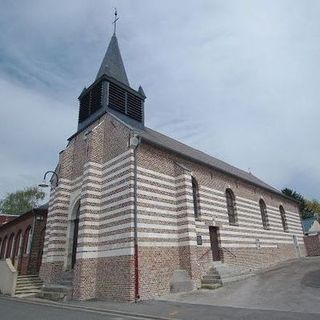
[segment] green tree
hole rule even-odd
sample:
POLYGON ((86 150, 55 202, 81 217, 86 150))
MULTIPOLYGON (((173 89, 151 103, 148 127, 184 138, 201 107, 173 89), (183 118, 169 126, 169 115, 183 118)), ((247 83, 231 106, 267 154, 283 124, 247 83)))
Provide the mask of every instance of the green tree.
POLYGON ((283 194, 295 200, 299 203, 299 208, 302 219, 313 217, 315 213, 312 209, 312 208, 307 205, 307 201, 302 195, 292 189, 286 188, 282 190, 282 192, 283 194))
POLYGON ((320 218, 320 202, 318 200, 314 199, 312 200, 306 200, 306 204, 309 209, 310 210, 320 218))
POLYGON ((6 214, 21 214, 37 206, 38 206, 39 202, 44 199, 45 193, 36 187, 28 187, 23 190, 19 190, 15 192, 7 194, 4 199, 0 200, 0 212, 6 214))

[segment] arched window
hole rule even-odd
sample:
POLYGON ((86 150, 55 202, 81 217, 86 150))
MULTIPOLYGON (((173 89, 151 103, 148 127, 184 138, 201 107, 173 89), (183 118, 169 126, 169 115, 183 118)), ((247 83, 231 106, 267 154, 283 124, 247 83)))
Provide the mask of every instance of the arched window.
POLYGON ((283 229, 286 233, 288 231, 288 227, 286 218, 286 214, 284 209, 282 205, 280 205, 279 208, 281 218, 283 229))
POLYGON ((29 253, 31 238, 30 240, 31 236, 31 226, 29 226, 26 230, 24 234, 23 241, 23 254, 27 254, 29 253))
POLYGON ((13 253, 13 257, 15 257, 19 256, 21 244, 21 239, 22 239, 21 235, 21 231, 20 229, 15 239, 14 249, 13 253))
POLYGON ((263 227, 264 229, 268 229, 270 228, 269 225, 268 217, 267 212, 267 208, 265 203, 263 199, 260 199, 259 204, 260 208, 261 216, 263 227))
POLYGON ((12 252, 13 243, 14 239, 14 233, 11 233, 10 238, 9 236, 8 246, 7 244, 6 256, 4 257, 8 258, 11 258, 12 252))
POLYGON ((235 197, 233 192, 231 189, 227 189, 226 192, 226 197, 227 209, 229 221, 230 224, 237 224, 237 218, 235 204, 235 197))
POLYGON ((195 219, 200 218, 200 208, 199 193, 199 189, 198 184, 195 178, 193 176, 192 178, 192 189, 193 199, 194 213, 195 219))
POLYGON ((5 258, 5 255, 7 243, 7 236, 5 236, 3 241, 2 243, 0 255, 0 258, 5 258))

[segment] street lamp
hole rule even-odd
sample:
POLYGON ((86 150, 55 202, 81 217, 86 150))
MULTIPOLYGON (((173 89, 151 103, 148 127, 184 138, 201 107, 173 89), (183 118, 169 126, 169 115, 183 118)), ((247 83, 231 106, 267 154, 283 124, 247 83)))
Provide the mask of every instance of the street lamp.
POLYGON ((46 182, 46 178, 47 174, 51 173, 53 174, 51 175, 56 177, 56 180, 55 187, 59 186, 58 185, 59 178, 56 172, 54 171, 47 171, 44 175, 43 182, 37 186, 46 188, 49 187, 49 183, 46 182))

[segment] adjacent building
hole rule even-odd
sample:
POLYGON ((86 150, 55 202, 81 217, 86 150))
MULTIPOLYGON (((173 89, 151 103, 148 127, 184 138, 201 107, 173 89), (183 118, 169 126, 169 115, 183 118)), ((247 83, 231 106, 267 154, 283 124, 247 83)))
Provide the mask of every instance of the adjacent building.
POLYGON ((47 214, 47 204, 40 207, 33 209, 21 215, 15 217, 8 222, 0 226, 0 259, 10 258, 19 275, 35 275, 39 273, 42 257, 47 214))
POLYGON ((147 299, 170 292, 171 275, 177 270, 186 270, 195 287, 199 287, 201 278, 215 261, 253 269, 260 269, 287 259, 305 255, 301 222, 297 203, 283 195, 276 189, 252 175, 145 126, 145 94, 141 86, 137 91, 130 86, 119 50, 117 38, 114 33, 93 85, 83 89, 80 98, 78 129, 68 140, 68 145, 60 154, 56 172, 59 177, 58 185, 52 188, 50 200, 41 271, 41 277, 47 285, 59 283, 66 274, 72 275, 73 299, 109 298, 125 300, 147 299))

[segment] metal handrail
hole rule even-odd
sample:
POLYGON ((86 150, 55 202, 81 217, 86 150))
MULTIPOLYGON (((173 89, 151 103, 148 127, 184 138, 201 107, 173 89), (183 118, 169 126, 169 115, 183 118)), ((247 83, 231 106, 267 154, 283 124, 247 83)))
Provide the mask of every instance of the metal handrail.
POLYGON ((222 247, 220 248, 226 251, 232 255, 232 256, 236 257, 237 256, 228 249, 224 247, 222 247))

